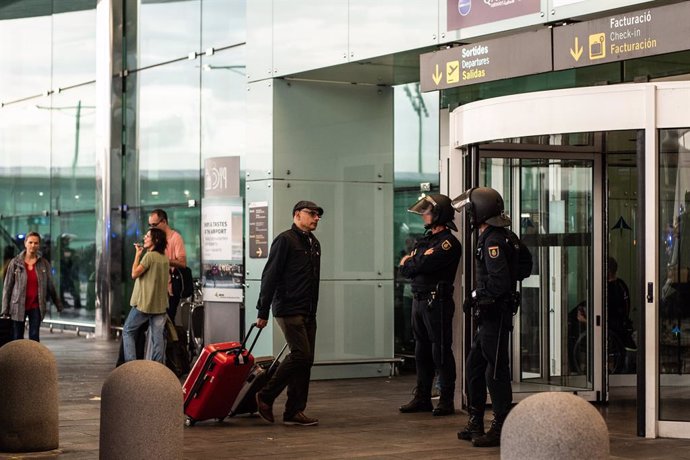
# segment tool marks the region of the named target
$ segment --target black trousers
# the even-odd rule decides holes
[[[313,364],[316,333],[316,318],[302,315],[275,317],[283,333],[289,348],[290,352],[277,369],[274,375],[260,392],[261,399],[270,405],[287,386],[287,399],[283,416],[285,420],[292,417],[297,413],[305,410],[308,398],[311,370]]]
[[[470,414],[484,416],[487,397],[487,386],[491,397],[494,415],[497,420],[503,421],[509,412],[512,402],[512,390],[509,363],[509,342],[512,323],[512,317],[504,314],[503,319],[499,318],[486,319],[481,322],[473,339],[472,345],[466,363],[466,374]]]
[[[454,303],[451,299],[429,303],[428,299],[414,299],[412,306],[412,328],[415,341],[415,357],[417,377],[417,397],[421,399],[430,399],[434,375],[438,372],[438,380],[441,400],[452,403],[454,396],[456,373],[455,361],[452,350],[452,320],[454,313]]]

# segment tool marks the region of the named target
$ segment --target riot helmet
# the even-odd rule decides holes
[[[451,201],[449,197],[441,194],[432,194],[424,196],[407,210],[410,212],[421,215],[430,212],[433,217],[430,224],[425,225],[426,230],[438,225],[444,225],[457,232],[457,228],[453,220],[455,211],[451,205]]]
[[[507,227],[511,225],[511,218],[504,213],[504,201],[500,194],[494,189],[487,187],[477,187],[469,189],[452,201],[452,207],[459,212],[466,208],[468,212],[468,216],[471,228],[475,228],[484,223],[497,227]]]

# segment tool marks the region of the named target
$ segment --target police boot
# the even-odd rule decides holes
[[[455,413],[454,404],[452,399],[445,399],[441,398],[438,404],[432,411],[432,415],[437,416],[441,416],[452,415]]]
[[[483,414],[471,413],[467,425],[462,430],[457,433],[458,439],[462,440],[471,441],[475,438],[484,435],[484,429]]]
[[[472,440],[473,447],[496,447],[500,446],[501,431],[503,424],[503,420],[494,419],[491,424],[490,429],[482,436],[477,437]]]
[[[416,396],[409,402],[399,407],[399,411],[402,413],[427,412],[433,411],[433,407],[430,398],[421,398]]]

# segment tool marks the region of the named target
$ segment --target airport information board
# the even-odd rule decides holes
[[[553,46],[554,70],[562,70],[679,51],[690,49],[690,2],[676,4],[610,16],[600,19],[553,28]]]
[[[535,32],[529,32],[452,48],[431,53],[420,55],[420,79],[422,91],[429,91],[479,83],[525,75],[552,71],[550,29],[545,28]]]
[[[422,92],[433,91],[515,77],[601,64],[681,51],[690,50],[690,1],[614,15],[589,21],[551,28],[545,27],[535,32],[527,32],[427,53],[420,56],[420,81]]]

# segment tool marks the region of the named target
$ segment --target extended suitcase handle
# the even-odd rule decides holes
[[[245,349],[246,348],[246,344],[252,332],[256,327],[257,331],[257,332],[254,338],[251,346],[248,350],[248,354],[251,354],[256,343],[261,333],[262,329],[262,328],[257,328],[256,323],[252,323],[249,330],[245,336],[245,337],[241,343],[241,349]]]

